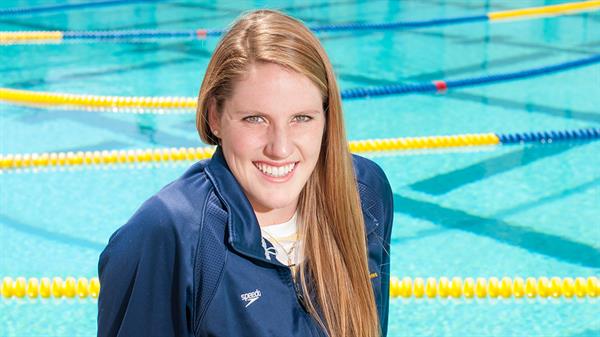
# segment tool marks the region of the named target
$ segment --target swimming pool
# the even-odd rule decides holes
[[[395,225],[392,235],[392,275],[415,277],[538,277],[542,276],[581,277],[600,275],[600,142],[586,141],[429,151],[418,151],[369,154],[388,174],[395,196]],[[97,276],[97,258],[110,236],[148,196],[182,173],[189,163],[164,163],[142,167],[106,166],[1,173],[0,178],[0,277]],[[478,77],[550,65],[600,54],[600,12],[592,12],[550,18],[496,23],[481,22],[405,30],[331,32],[319,34],[334,64],[342,89]],[[538,77],[435,93],[344,100],[348,133],[351,140],[490,132],[507,133],[600,127],[600,66],[596,64]],[[150,41],[96,42],[0,46],[0,87],[41,91],[124,96],[195,96],[216,40],[159,39]],[[78,30],[223,28],[244,10],[260,6],[280,8],[312,25],[339,23],[411,21],[466,16],[507,9],[560,3],[565,1],[486,1],[479,4],[464,0],[401,1],[356,1],[258,2],[161,1],[75,8],[16,15],[0,15],[0,30]],[[0,103],[1,154],[202,146],[196,134],[194,114],[131,114],[64,109],[56,110],[25,107]],[[600,309],[597,299],[475,300],[421,300],[391,299],[389,336],[596,336],[600,334]],[[92,336],[95,332],[96,302],[88,300],[1,299],[0,306],[0,336]],[[3,8],[48,5],[48,1],[8,1],[2,3]]]

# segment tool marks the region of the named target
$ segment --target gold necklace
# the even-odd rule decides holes
[[[267,231],[263,232],[267,235],[270,240],[271,240],[281,248],[286,254],[287,261],[287,265],[292,271],[292,275],[293,275],[295,271],[296,265],[292,260],[292,253],[296,247],[298,242],[298,239],[294,241],[291,248],[287,251],[284,246],[276,239],[270,234]]]

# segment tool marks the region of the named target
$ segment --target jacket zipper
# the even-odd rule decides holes
[[[287,268],[290,276],[297,300],[300,305],[305,313],[308,313],[308,310],[304,295],[301,288],[298,285],[292,275],[291,270],[288,266]]]
[[[292,275],[291,268],[286,267],[287,271],[292,283],[295,293],[297,301],[302,309],[304,317],[308,323],[308,326],[312,336],[320,336],[318,337],[324,336],[321,331],[317,324],[309,313],[308,308],[305,297],[303,293],[301,288],[295,280]]]

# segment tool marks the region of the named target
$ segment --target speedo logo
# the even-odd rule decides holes
[[[261,297],[261,293],[260,290],[256,289],[255,291],[242,294],[241,295],[241,299],[247,303],[245,306],[246,308]]]

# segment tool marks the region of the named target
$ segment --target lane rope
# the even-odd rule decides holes
[[[100,283],[97,277],[90,278],[80,277],[76,279],[75,277],[67,277],[63,280],[60,276],[51,278],[45,277],[39,279],[34,277],[27,279],[23,277],[18,277],[13,280],[11,277],[4,277],[0,286],[0,293],[4,299],[17,298],[64,298],[72,299],[75,298],[98,298],[100,287]]]
[[[444,81],[440,80],[427,83],[390,85],[350,89],[344,90],[341,94],[343,99],[349,99],[415,93],[445,92],[447,90],[502,82],[534,77],[558,72],[570,69],[591,65],[600,62],[600,54],[596,54],[588,57],[556,64],[512,72],[496,74],[470,78]]]
[[[425,279],[405,277],[401,279],[392,276],[390,283],[390,297],[413,298],[421,299],[426,298],[463,298],[470,299],[477,298],[482,299],[487,298],[491,299],[528,298],[575,298],[581,298],[585,297],[594,298],[600,296],[600,284],[597,277],[593,276],[587,278],[579,277],[574,279],[570,277],[561,278],[557,277],[548,278],[544,277],[535,278],[531,277],[524,279],[520,277],[511,278],[506,276],[500,279],[495,277],[485,278],[464,278],[455,277],[450,280],[446,277]]]
[[[520,9],[492,12],[486,14],[448,18],[442,18],[414,21],[406,21],[383,23],[354,23],[321,25],[308,27],[316,33],[349,31],[414,29],[421,28],[479,22],[492,22],[527,18],[531,19],[540,17],[570,14],[577,12],[592,11],[600,9],[600,0],[596,0]],[[225,29],[193,29],[189,30],[116,30],[94,31],[26,31],[0,32],[0,44],[22,43],[50,41],[59,42],[65,40],[96,40],[100,41],[113,40],[142,39],[170,39],[174,38],[197,39],[204,39],[208,37],[218,37],[224,33]],[[0,16],[46,11],[50,9],[55,10],[87,6],[94,6],[124,3],[125,1],[119,0],[85,4],[57,5],[34,8],[0,10]]]
[[[499,20],[512,19],[531,17],[540,17],[565,14],[569,13],[570,14],[578,12],[598,10],[600,7],[600,1],[582,1],[580,2],[575,2],[553,5],[519,9],[494,12],[489,13],[488,16],[491,21]]]
[[[567,299],[576,298],[595,298],[600,296],[600,282],[598,277],[545,277],[534,278],[506,277],[499,279],[495,277],[485,278],[466,278],[454,277],[450,279],[446,277],[434,278],[416,278],[406,277],[400,278],[392,276],[390,280],[390,297],[395,298],[436,299],[482,299],[563,298]],[[97,299],[100,291],[100,283],[97,277],[90,278],[69,276],[64,279],[57,277],[30,278],[18,277],[14,279],[10,277],[4,277],[0,286],[0,293],[4,299],[21,299],[25,298],[34,299],[40,298],[45,299],[51,298],[80,299],[90,298]],[[371,278],[379,276],[375,274]]]
[[[13,16],[37,13],[42,13],[87,8],[121,5],[143,2],[159,2],[165,0],[101,0],[99,1],[93,1],[77,3],[57,4],[36,6],[34,7],[24,7],[6,8],[0,9],[0,17],[7,16]]]
[[[73,108],[104,111],[141,113],[167,113],[172,109],[179,113],[196,109],[197,97],[138,97],[89,95],[41,92],[7,88],[0,88],[0,101],[23,106],[44,107]],[[592,56],[571,61],[513,72],[461,79],[451,80],[438,80],[424,83],[389,85],[346,89],[341,91],[341,99],[352,99],[393,95],[400,95],[412,93],[443,93],[451,89],[471,87],[540,76],[595,64],[600,62],[600,53]]]
[[[88,95],[61,93],[54,93],[33,91],[5,88],[0,88],[0,100],[14,104],[36,107],[81,108],[96,111],[110,111],[121,112],[146,113],[150,112],[157,113],[165,112],[167,110],[177,110],[174,112],[182,112],[182,110],[196,110],[197,99],[193,97],[139,97]]]
[[[59,152],[16,154],[0,154],[0,172],[27,169],[62,167],[83,167],[87,166],[176,162],[201,160],[210,158],[214,152],[214,147],[192,147],[188,148],[166,148],[76,152]],[[349,150],[354,153],[419,150],[465,147],[476,147],[532,143],[546,144],[564,141],[587,141],[600,139],[600,128],[585,129],[497,134],[492,133],[418,137],[412,137],[358,140],[349,142]]]

